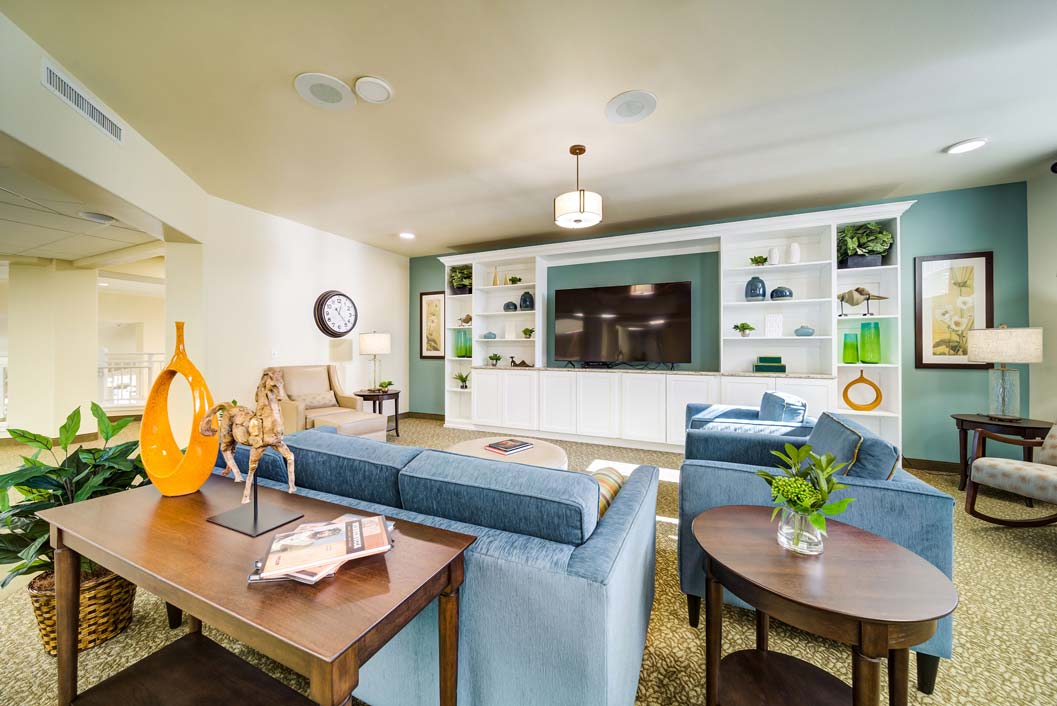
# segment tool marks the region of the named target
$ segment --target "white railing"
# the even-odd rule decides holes
[[[154,380],[164,367],[166,361],[163,353],[138,353],[136,354],[109,354],[99,367],[99,395],[101,407],[109,411],[114,409],[125,410],[143,407]]]

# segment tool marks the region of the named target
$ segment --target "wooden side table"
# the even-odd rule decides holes
[[[384,401],[389,400],[394,400],[394,427],[386,429],[388,431],[394,431],[397,437],[399,437],[399,402],[400,390],[391,388],[385,392],[378,392],[367,390],[360,390],[353,393],[357,396],[372,403],[372,412],[379,414],[384,414]]]
[[[960,471],[959,490],[965,490],[971,460],[968,445],[969,433],[976,428],[1007,436],[1017,436],[1024,439],[1044,439],[1053,425],[1052,422],[1024,418],[1010,421],[996,420],[986,415],[970,414],[952,414],[959,434]],[[1024,447],[1023,456],[1025,461],[1032,462],[1032,447]],[[1027,504],[1031,506],[1030,499]]]
[[[751,506],[724,506],[703,512],[693,522],[693,534],[706,554],[706,706],[749,706],[810,703],[825,706],[849,703],[849,690],[853,706],[878,706],[880,695],[880,663],[887,658],[890,706],[906,706],[908,700],[909,647],[924,642],[934,634],[937,621],[955,610],[959,597],[947,576],[916,554],[881,537],[830,519],[823,554],[815,557],[799,556],[778,546],[770,508]],[[768,651],[769,615],[795,627],[850,645],[853,652],[853,687],[817,667],[791,656]],[[740,651],[721,657],[723,587],[757,609],[756,649]]]

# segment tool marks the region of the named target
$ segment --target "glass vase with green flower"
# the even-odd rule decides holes
[[[826,518],[841,514],[854,499],[847,497],[831,501],[830,494],[848,487],[835,479],[834,474],[848,464],[838,463],[832,454],[816,455],[809,444],[798,448],[787,442],[784,453],[777,451],[771,452],[784,463],[779,468],[781,475],[764,470],[756,471],[770,486],[772,499],[776,504],[771,519],[782,513],[777,536],[779,545],[798,554],[817,555],[823,552],[823,538],[826,533]]]

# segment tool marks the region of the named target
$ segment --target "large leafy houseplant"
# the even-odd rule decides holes
[[[472,290],[472,265],[459,265],[450,267],[448,277],[453,293],[460,294],[467,293]]]
[[[5,588],[16,576],[42,573],[49,574],[54,571],[53,550],[49,543],[49,525],[35,514],[47,509],[125,490],[148,481],[139,456],[131,457],[139,445],[137,440],[111,445],[110,441],[133,420],[128,417],[111,422],[99,405],[92,402],[91,411],[98,423],[99,434],[105,443],[99,448],[71,447],[80,428],[81,412],[79,407],[71,412],[61,427],[56,442],[49,437],[20,429],[8,429],[10,437],[36,450],[31,456],[22,456],[22,465],[14,471],[0,475],[0,564],[12,564],[1,585]],[[97,568],[87,560],[82,560],[82,574],[98,573]],[[12,505],[11,489],[18,493],[20,499]]]
[[[838,234],[838,260],[843,262],[851,256],[886,255],[891,248],[894,240],[892,234],[875,221],[858,225],[847,225]]]

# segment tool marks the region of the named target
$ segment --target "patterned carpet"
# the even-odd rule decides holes
[[[930,697],[911,689],[910,704],[994,706],[1057,706],[1057,632],[1052,625],[1057,612],[1057,527],[1014,529],[995,527],[969,517],[960,509],[964,495],[956,490],[956,479],[948,474],[916,473],[927,482],[955,496],[959,504],[955,514],[955,579],[962,601],[955,615],[954,660],[942,662],[936,692]],[[677,475],[663,471],[657,510],[657,589],[639,683],[637,706],[695,706],[704,702],[704,662],[703,633],[687,626],[685,600],[679,590],[676,560]],[[27,596],[21,585],[0,592],[0,662],[6,666],[6,676],[0,683],[0,705],[46,706],[55,702],[55,662],[41,650]],[[167,628],[161,601],[139,590],[133,624],[125,634],[80,656],[80,684],[83,689],[150,653],[180,634]],[[800,656],[850,682],[851,658],[847,648],[772,622],[771,649]],[[582,470],[603,461],[608,465],[646,463],[677,470],[682,458],[676,454],[563,442],[572,468]],[[392,443],[442,448],[482,434],[448,429],[431,420],[403,420],[401,440],[389,435]],[[727,608],[724,620],[724,651],[744,649],[753,645],[754,629],[751,612]],[[208,628],[206,633],[296,688],[307,690],[306,680]],[[1053,512],[1053,507],[1026,508],[1008,496],[989,494],[981,502],[983,510],[1013,518]],[[10,455],[0,452],[0,464]]]

